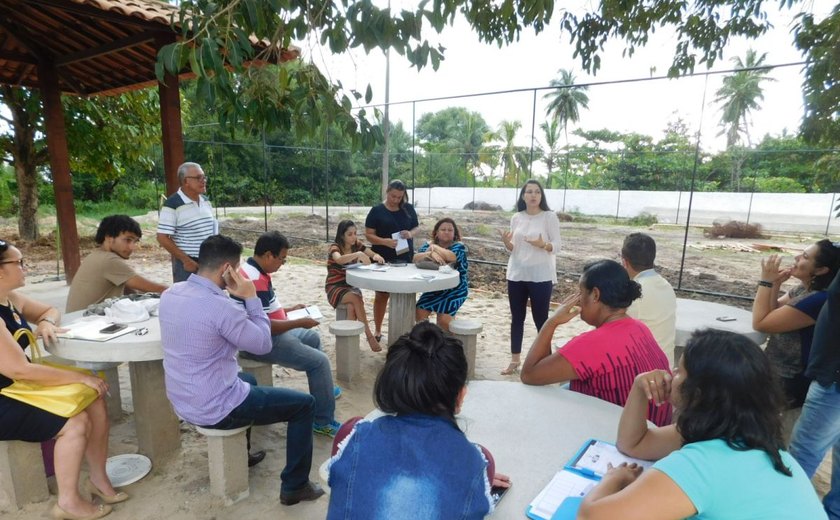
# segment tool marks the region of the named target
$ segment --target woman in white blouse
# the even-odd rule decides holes
[[[530,299],[532,317],[538,331],[547,319],[553,284],[557,282],[556,271],[556,254],[559,250],[560,244],[559,221],[555,213],[550,210],[545,200],[542,186],[537,180],[529,179],[522,188],[517,203],[517,213],[511,217],[510,231],[500,231],[504,245],[511,254],[507,266],[508,295],[511,314],[511,361],[507,368],[501,371],[502,376],[513,374],[519,370],[525,317],[527,304]]]

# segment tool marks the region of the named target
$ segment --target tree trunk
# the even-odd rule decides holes
[[[19,208],[18,231],[21,240],[30,241],[36,241],[39,237],[39,233],[37,220],[38,198],[38,188],[36,171],[33,164],[15,158],[15,163],[14,167],[18,185]]]
[[[12,157],[18,188],[18,202],[19,208],[18,231],[21,240],[32,241],[37,240],[39,236],[37,220],[38,198],[38,184],[37,167],[40,161],[36,148],[35,139],[39,105],[37,94],[20,89],[7,86],[3,88],[2,97],[12,117],[14,138],[9,151]]]

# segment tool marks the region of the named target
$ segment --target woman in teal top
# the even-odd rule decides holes
[[[627,455],[647,460],[657,460],[652,469],[644,472],[634,464],[612,468],[584,500],[578,515],[578,520],[609,519],[677,520],[684,518],[734,520],[760,519],[819,520],[827,518],[813,487],[801,468],[783,448],[781,416],[784,396],[769,361],[759,347],[743,336],[723,331],[706,330],[693,334],[673,376],[661,370],[642,373],[636,377],[619,423],[617,446]],[[657,404],[671,402],[676,412],[676,424],[650,429],[645,420],[649,400]]]

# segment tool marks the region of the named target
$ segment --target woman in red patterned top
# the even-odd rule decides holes
[[[658,369],[670,371],[668,359],[645,324],[626,315],[626,310],[634,300],[641,296],[641,289],[638,283],[630,279],[625,269],[615,261],[603,260],[586,265],[580,279],[579,293],[568,297],[542,327],[526,358],[520,378],[525,384],[540,385],[570,381],[570,389],[624,406],[636,376],[640,373]],[[569,321],[579,313],[584,322],[597,328],[578,335],[552,354],[550,345],[553,334],[558,326]],[[671,406],[667,403],[660,406],[650,403],[648,419],[660,426],[671,424]]]
[[[346,281],[346,265],[358,263],[369,264],[373,261],[380,264],[384,264],[384,259],[363,244],[357,236],[357,228],[352,220],[344,220],[339,223],[334,243],[330,245],[328,252],[327,273],[325,289],[329,303],[335,309],[341,304],[348,304],[347,319],[361,321],[364,325],[367,340],[372,351],[377,352],[381,351],[381,346],[374,336],[369,326],[361,291],[357,288],[350,286]]]

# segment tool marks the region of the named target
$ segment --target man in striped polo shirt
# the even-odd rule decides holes
[[[214,217],[211,204],[205,196],[207,179],[200,165],[192,162],[187,162],[178,167],[179,190],[167,199],[161,208],[157,233],[157,241],[171,254],[172,260],[173,283],[183,281],[198,269],[198,254],[201,243],[207,238],[218,233],[218,223]]]

